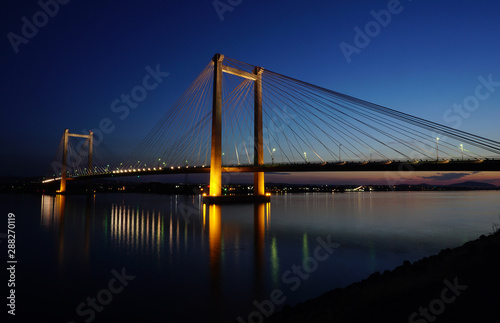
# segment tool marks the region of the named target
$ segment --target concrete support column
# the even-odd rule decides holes
[[[62,161],[61,176],[59,193],[63,193],[62,194],[66,192],[66,182],[67,164],[67,160],[68,142],[68,138],[69,130],[65,129],[63,136],[63,152]]]
[[[88,169],[93,173],[93,136],[93,132],[91,131],[89,131],[89,135],[88,142],[89,146],[88,161]]]
[[[91,176],[94,172],[93,171],[93,132],[89,131],[88,143],[89,147],[88,156],[88,165],[89,173]],[[88,178],[87,183],[87,194],[93,193],[92,184],[92,180]]]
[[[259,67],[256,67],[253,72],[256,76],[254,83],[254,165],[259,166],[264,164],[263,145],[263,135],[262,112],[262,75],[263,69]],[[265,191],[264,172],[254,172],[254,195],[264,195]]]
[[[211,150],[210,181],[210,196],[221,196],[221,163],[222,165],[221,136],[222,98],[222,78],[223,74],[222,67],[222,62],[225,57],[221,54],[217,54],[213,57],[214,69],[213,100],[212,115],[212,127]]]

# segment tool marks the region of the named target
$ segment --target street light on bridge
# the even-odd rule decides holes
[[[460,146],[462,154],[462,162],[463,160],[463,150],[464,152],[463,144],[460,144]]]
[[[272,165],[274,165],[274,153],[276,150],[274,147],[272,150],[271,156],[272,154]]]
[[[438,138],[437,136],[436,141],[437,147],[436,145],[437,149],[437,161],[439,158],[439,145],[438,147],[439,136]]]

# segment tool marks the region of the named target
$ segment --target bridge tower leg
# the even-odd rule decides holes
[[[91,131],[89,131],[88,143],[89,147],[88,156],[88,166],[89,174],[92,174],[93,172],[93,132]],[[87,193],[93,193],[92,184],[92,183],[91,179],[88,179],[87,182]]]
[[[221,54],[217,54],[213,57],[214,67],[214,75],[213,96],[212,119],[211,157],[210,174],[210,196],[221,196],[221,168],[222,164],[221,137],[222,98],[222,77],[223,73],[222,68],[222,62],[225,56]]]
[[[254,166],[260,166],[264,164],[263,145],[263,135],[262,112],[262,75],[263,69],[259,67],[255,67],[253,72],[256,76],[254,83]],[[265,191],[264,172],[254,172],[254,195],[264,195]]]
[[[58,193],[64,194],[66,191],[66,187],[67,159],[68,143],[68,139],[69,129],[65,129],[63,136],[63,149],[62,164],[61,173],[60,188]]]

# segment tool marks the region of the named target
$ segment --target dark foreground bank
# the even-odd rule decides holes
[[[339,288],[326,293],[315,299],[310,300],[293,307],[288,307],[270,317],[269,322],[301,323],[306,322],[413,322],[417,323],[434,322],[500,322],[500,231],[486,237],[485,235],[458,248],[442,250],[438,255],[424,258],[412,264],[406,261],[403,265],[382,274],[376,272],[363,281],[352,284],[343,289]]]

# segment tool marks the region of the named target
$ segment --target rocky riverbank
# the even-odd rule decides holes
[[[308,322],[320,323],[325,322],[413,322],[417,323],[434,322],[500,322],[500,231],[494,234],[481,237],[456,248],[443,250],[437,255],[424,258],[411,264],[407,261],[392,271],[373,274],[363,281],[330,291],[315,299],[310,300],[293,307],[287,307],[270,317],[269,322],[303,323]]]

